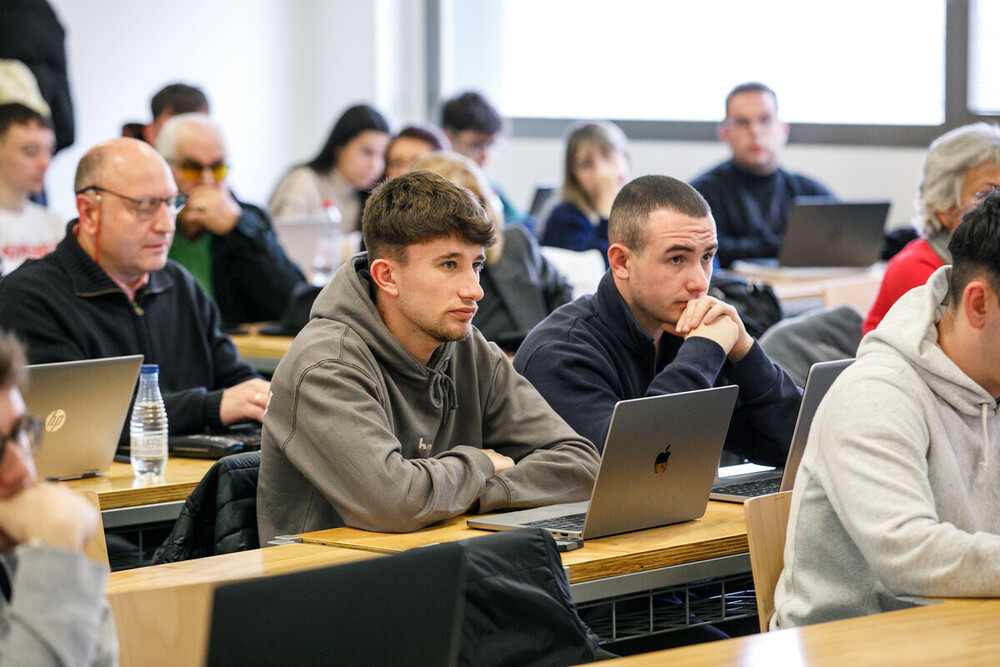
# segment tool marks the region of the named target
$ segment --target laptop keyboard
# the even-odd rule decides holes
[[[713,487],[712,492],[747,497],[755,497],[772,493],[776,493],[780,490],[781,478],[767,478],[769,479],[755,480],[739,483],[729,484],[725,484]]]
[[[539,520],[525,523],[526,526],[539,527],[551,530],[582,532],[585,523],[586,513],[575,514]]]

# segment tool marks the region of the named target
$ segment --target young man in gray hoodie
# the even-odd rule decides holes
[[[898,299],[878,328],[863,338],[855,363],[835,382],[816,415],[794,490],[784,558],[785,568],[776,587],[772,630],[909,607],[919,597],[1000,597],[1000,359],[1000,194],[993,192],[964,217],[948,244],[955,266],[939,268],[926,283]]]
[[[493,235],[491,223],[469,192],[428,171],[417,171],[391,180],[376,190],[367,203],[362,221],[367,252],[351,257],[318,296],[309,320],[275,371],[264,424],[258,494],[258,526],[262,545],[278,534],[292,534],[347,525],[373,531],[406,532],[467,512],[483,512],[588,499],[600,459],[592,443],[577,435],[513,369],[505,355],[470,326],[482,291],[477,280]]]

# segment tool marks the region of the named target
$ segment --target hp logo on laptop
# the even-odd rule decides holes
[[[66,413],[61,409],[56,409],[49,413],[45,421],[45,431],[51,433],[58,431],[65,425],[66,419]]]

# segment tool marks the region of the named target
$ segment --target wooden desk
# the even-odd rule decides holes
[[[940,603],[904,610],[650,653],[613,661],[623,667],[665,665],[680,667],[727,665],[758,665],[871,666],[891,664],[922,665],[997,665],[1000,653],[1000,599],[987,600],[947,600]]]
[[[105,528],[110,528],[162,520],[172,520],[176,518],[184,501],[215,461],[206,459],[171,458],[168,461],[164,478],[136,479],[129,464],[114,462],[106,475],[62,482],[75,491],[94,490],[98,495]]]
[[[106,594],[114,613],[121,649],[120,660],[122,665],[198,665],[204,663],[211,618],[211,608],[214,591],[219,584],[352,562],[378,557],[376,553],[306,544],[294,544],[110,573],[106,588]],[[247,610],[247,613],[267,613],[267,610]]]
[[[248,333],[233,334],[229,336],[236,346],[241,359],[252,366],[259,372],[267,374],[272,373],[294,339],[290,336],[274,336],[259,334],[260,324],[250,324],[243,327]]]
[[[852,277],[871,275],[880,277],[884,271],[884,264],[877,264],[870,267],[821,267],[787,268],[759,266],[744,262],[735,262],[733,267],[723,272],[738,276],[750,281],[757,281],[771,285],[785,312],[786,317],[793,316],[814,308],[824,306],[824,287],[827,282]]]
[[[582,548],[562,554],[574,600],[583,602],[685,583],[711,577],[750,572],[745,523],[742,504],[710,501],[705,516],[698,520],[642,531],[587,541]],[[416,532],[405,534],[378,533],[349,528],[339,528],[303,534],[299,537],[306,543],[390,553],[435,543],[478,537],[490,532],[467,528],[466,517],[457,517]]]

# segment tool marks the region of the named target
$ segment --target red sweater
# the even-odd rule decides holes
[[[909,243],[889,261],[876,299],[863,323],[862,333],[866,334],[876,328],[891,306],[904,294],[914,288],[925,284],[933,272],[945,264],[934,251],[926,239],[918,238]]]

